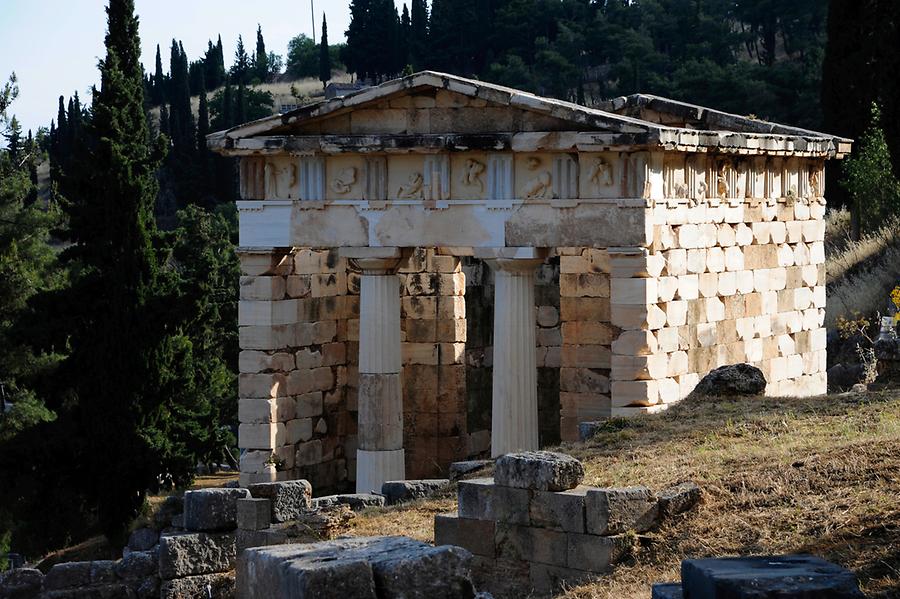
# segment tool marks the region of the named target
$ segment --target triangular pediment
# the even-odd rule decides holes
[[[492,133],[578,131],[640,134],[652,132],[657,126],[639,120],[500,86],[440,73],[426,71],[392,81],[346,96],[320,102],[234,128],[223,134],[233,139],[262,136],[486,134]]]

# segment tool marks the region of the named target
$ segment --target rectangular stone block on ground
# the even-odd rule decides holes
[[[159,574],[162,579],[167,580],[189,576],[229,571],[233,569],[236,557],[235,535],[231,533],[184,533],[186,534],[164,535],[160,538],[159,549]]]
[[[529,507],[529,514],[531,525],[577,533],[585,533],[585,497],[589,487],[580,486],[574,489],[560,492],[535,491],[532,495]]]
[[[250,530],[261,530],[269,527],[271,523],[271,514],[272,510],[270,500],[261,498],[248,498],[237,500],[237,524],[239,529]]]
[[[568,546],[567,533],[541,528],[502,523],[497,523],[495,537],[496,550],[498,558],[521,560],[565,567],[568,561]]]
[[[474,554],[492,558],[495,558],[495,522],[488,520],[480,520],[461,518],[455,513],[437,514],[434,521],[434,546],[447,545],[454,545],[462,547]]]
[[[528,514],[529,494],[527,490],[501,486],[494,484],[494,480],[486,478],[460,481],[458,488],[458,504],[459,516],[465,518],[522,524],[528,524]]]
[[[575,569],[599,573],[611,572],[613,566],[629,550],[632,540],[624,535],[612,536],[599,536],[591,534],[585,534],[569,533],[567,537],[568,541],[567,567]]]
[[[184,498],[184,526],[187,530],[196,531],[216,531],[233,529],[236,525],[237,513],[237,507],[236,503],[238,499],[248,498],[250,494],[247,489],[237,488],[213,488],[185,492]]]
[[[312,489],[310,483],[305,480],[294,480],[288,481],[256,484],[249,486],[249,492],[255,498],[264,498],[269,500],[271,505],[271,522],[286,522],[295,518],[304,510],[310,509],[312,505]]]
[[[648,488],[644,487],[593,489],[587,492],[585,502],[586,510],[585,515],[587,532],[596,535],[614,535],[630,531],[645,532],[657,524],[659,514],[657,501]]]
[[[202,575],[163,581],[160,588],[160,599],[183,599],[197,597],[213,597],[226,599],[234,597],[235,585],[235,579],[233,574],[219,573],[215,574]]]

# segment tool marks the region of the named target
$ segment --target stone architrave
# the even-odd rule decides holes
[[[341,253],[350,259],[351,265],[360,271],[359,386],[358,438],[356,488],[358,493],[378,492],[386,481],[405,479],[405,458],[403,446],[403,411],[401,381],[400,300],[399,282],[396,273],[401,261],[401,250],[397,248],[347,248]]]

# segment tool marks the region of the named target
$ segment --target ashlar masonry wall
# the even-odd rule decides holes
[[[740,160],[681,154],[665,158],[665,199],[651,200],[653,243],[647,250],[633,248],[611,249],[611,321],[623,331],[612,344],[612,416],[657,411],[686,396],[704,374],[721,365],[745,362],[760,368],[767,379],[767,395],[811,396],[826,392],[826,333],[823,327],[825,302],[824,239],[825,202],[819,182],[824,180],[821,161],[792,158],[755,158]]]

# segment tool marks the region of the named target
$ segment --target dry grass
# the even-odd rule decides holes
[[[839,281],[862,265],[870,261],[888,249],[900,245],[900,219],[896,219],[887,223],[882,228],[855,241],[849,238],[849,229],[842,227],[842,211],[837,211],[837,217],[829,220],[826,225],[827,229],[831,227],[832,233],[826,233],[827,267],[827,281],[829,285]]]
[[[845,274],[843,278],[829,285],[825,322],[826,328],[833,329],[838,317],[843,315],[849,317],[857,313],[874,319],[876,312],[884,312],[889,302],[890,291],[900,282],[900,245],[893,245],[885,249],[877,256],[858,268],[851,274]]]
[[[900,393],[832,396],[809,399],[688,400],[662,414],[629,420],[613,419],[592,442],[562,447],[585,462],[588,483],[602,485],[647,485],[656,490],[684,480],[694,480],[704,488],[702,505],[647,537],[643,550],[600,581],[568,590],[563,596],[571,598],[647,598],[652,582],[677,580],[680,560],[690,557],[769,553],[811,552],[856,570],[865,591],[880,598],[900,595],[900,508],[896,499],[900,491]],[[429,540],[432,514],[453,509],[453,500],[444,498],[398,509],[372,511],[355,520],[353,534],[403,534]]]

